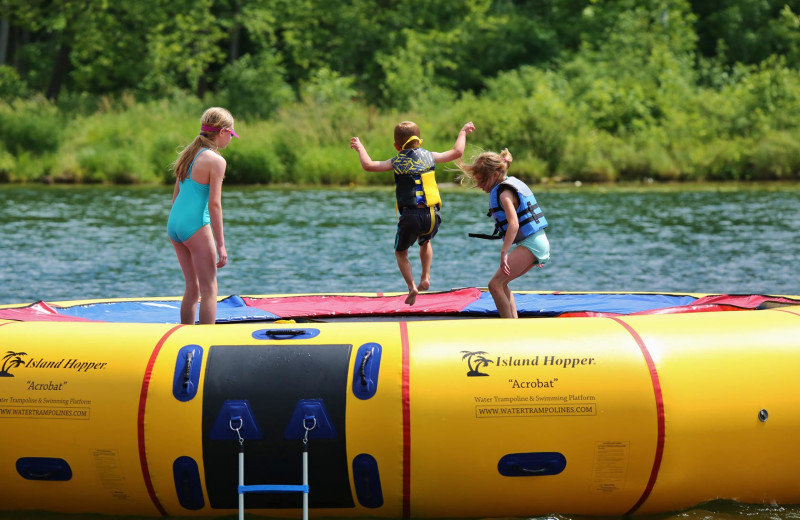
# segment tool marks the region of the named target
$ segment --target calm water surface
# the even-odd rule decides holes
[[[800,252],[800,185],[773,188],[665,189],[551,189],[537,193],[551,226],[547,231],[552,247],[551,260],[543,270],[534,270],[511,284],[517,290],[588,291],[649,291],[800,294],[800,272],[795,264]],[[182,277],[165,229],[172,188],[70,187],[0,187],[0,304],[94,298],[175,296],[183,293]],[[300,190],[226,187],[223,194],[225,235],[230,264],[219,271],[219,295],[315,292],[386,292],[406,290],[392,252],[396,221],[391,190]],[[499,242],[467,238],[467,232],[491,232],[486,195],[475,190],[457,189],[445,193],[444,222],[434,242],[433,290],[486,285],[499,263]],[[411,250],[415,275],[420,275],[416,245]]]
[[[547,231],[552,247],[551,261],[541,270],[534,270],[512,284],[512,289],[564,291],[648,291],[800,294],[800,186],[724,187],[569,188],[539,190],[536,195],[552,226]],[[172,189],[129,187],[1,187],[0,192],[0,304],[95,298],[179,296],[183,289],[181,274],[165,230]],[[392,252],[396,221],[391,189],[305,190],[225,187],[223,194],[224,221],[229,263],[219,274],[220,295],[314,292],[377,292],[406,291]],[[433,290],[486,285],[499,263],[499,242],[467,238],[467,232],[491,232],[486,195],[475,190],[455,189],[444,192],[443,226],[434,241]],[[650,518],[702,520],[800,520],[800,507],[757,506],[715,501],[686,511]],[[76,515],[0,514],[1,519],[44,520],[106,520],[111,517]],[[580,517],[559,515],[542,519],[575,520]],[[419,275],[418,259],[413,270]]]
[[[551,515],[533,518],[529,520],[689,520],[800,520],[800,507],[795,506],[785,507],[764,505],[760,506],[738,504],[726,501],[715,501],[685,511],[660,515],[652,515],[628,517],[593,517],[558,515]],[[27,513],[0,513],[0,520],[151,520],[155,517],[86,515],[78,514],[70,515],[33,512]],[[165,517],[169,520],[238,520],[238,514],[217,517]],[[250,514],[245,514],[245,520],[262,520],[266,518]],[[313,508],[309,513],[310,520],[315,520]],[[297,519],[302,518],[302,514],[298,513]],[[520,520],[518,519],[499,519],[503,520]]]

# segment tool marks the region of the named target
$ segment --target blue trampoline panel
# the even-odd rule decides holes
[[[96,321],[119,323],[180,323],[180,301],[155,301],[119,302],[113,302],[79,305],[71,307],[58,308],[58,313],[64,315],[83,318]],[[217,322],[230,322],[280,319],[277,315],[261,309],[247,306],[239,296],[234,295],[217,302]]]
[[[603,312],[621,314],[628,314],[672,307],[690,305],[696,301],[695,297],[654,294],[514,294],[515,301],[519,316],[556,316],[568,312]],[[496,307],[490,293],[485,293],[476,301],[462,309],[461,313],[483,315],[498,315]]]

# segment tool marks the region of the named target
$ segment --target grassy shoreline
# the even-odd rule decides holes
[[[348,148],[351,136],[359,136],[375,160],[394,156],[392,130],[399,120],[417,121],[427,148],[436,152],[450,149],[463,122],[475,121],[477,130],[468,137],[465,160],[482,151],[509,148],[514,155],[512,174],[536,186],[583,184],[719,182],[800,181],[800,129],[773,129],[766,125],[754,126],[747,135],[735,135],[722,128],[711,134],[712,120],[684,127],[677,115],[634,131],[612,134],[595,128],[577,112],[565,121],[563,113],[539,114],[538,110],[555,99],[546,100],[534,107],[527,98],[500,103],[468,96],[443,108],[423,107],[414,112],[378,111],[357,101],[347,100],[325,104],[303,102],[283,107],[271,120],[236,119],[237,132],[242,136],[221,152],[228,162],[227,185],[392,186],[392,173],[364,173],[355,153]],[[172,185],[174,178],[169,166],[180,150],[196,136],[199,115],[210,102],[188,97],[147,102],[122,99],[115,104],[110,102],[90,114],[72,114],[41,98],[0,105],[0,184],[65,184]],[[441,183],[455,182],[459,172],[451,162],[437,167],[437,180]]]

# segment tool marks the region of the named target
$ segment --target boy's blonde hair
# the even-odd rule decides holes
[[[198,151],[202,148],[208,148],[219,154],[214,139],[219,132],[223,129],[232,129],[234,125],[234,120],[232,115],[227,109],[219,107],[211,107],[205,111],[201,118],[201,126],[215,127],[221,130],[213,131],[201,130],[198,136],[188,145],[181,151],[179,156],[171,166],[178,180],[183,181],[186,177],[190,165]]]
[[[413,148],[419,148],[421,145],[421,141],[416,139],[409,142],[407,141],[413,136],[421,137],[419,128],[417,124],[411,121],[405,121],[396,125],[394,132],[394,139],[396,144],[401,150]]]
[[[460,178],[461,183],[474,182],[478,179],[493,179],[495,184],[506,178],[510,163],[514,160],[508,149],[504,148],[499,154],[491,151],[485,151],[474,157],[471,164],[466,164],[459,160],[456,161],[457,167],[461,170],[462,174]]]

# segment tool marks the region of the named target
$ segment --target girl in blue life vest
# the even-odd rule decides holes
[[[548,224],[533,194],[527,185],[514,177],[507,177],[508,168],[513,159],[507,148],[499,154],[494,152],[484,152],[475,157],[472,164],[456,163],[463,173],[462,180],[472,179],[480,189],[489,194],[490,202],[489,214],[495,220],[495,231],[492,236],[482,235],[471,235],[481,238],[502,238],[503,242],[500,257],[500,266],[489,282],[488,287],[500,316],[504,318],[518,318],[517,311],[513,294],[508,286],[509,282],[528,272],[534,266],[541,268],[550,258],[550,246],[544,231]],[[516,243],[515,249],[510,248]]]

